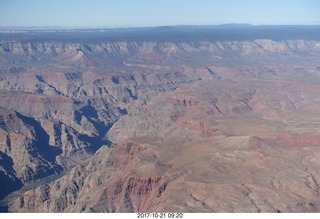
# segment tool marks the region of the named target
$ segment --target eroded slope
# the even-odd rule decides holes
[[[174,211],[193,212],[319,212],[318,189],[319,174],[318,170],[319,164],[317,151],[320,143],[319,130],[312,128],[318,121],[319,103],[314,92],[319,88],[304,82],[299,83],[299,95],[296,95],[296,82],[271,81],[241,82],[211,80],[206,82],[197,82],[191,85],[185,86],[174,92],[154,97],[145,105],[123,117],[114,125],[109,133],[115,142],[121,142],[112,149],[103,148],[85,163],[76,167],[67,175],[56,181],[26,193],[11,206],[11,211],[80,212]],[[277,105],[270,100],[271,95],[264,95],[267,90],[277,93],[272,99]],[[282,113],[285,106],[287,114]]]
[[[82,40],[39,38],[3,39],[0,43],[0,95],[1,99],[0,130],[1,182],[3,186],[1,197],[37,179],[64,172],[64,177],[27,192],[10,204],[10,212],[98,212],[153,211],[224,212],[265,212],[288,211],[308,212],[319,211],[318,195],[319,179],[317,155],[320,100],[318,96],[320,42],[315,37],[295,35],[277,38],[261,34],[238,40],[229,37],[226,31],[226,41],[202,36],[198,39],[185,38],[161,40],[130,40],[126,39],[112,40],[102,37],[97,40],[87,36]]]

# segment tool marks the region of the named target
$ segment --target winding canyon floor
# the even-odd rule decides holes
[[[2,34],[0,45],[1,80],[0,85],[0,166],[1,197],[5,210],[11,212],[320,212],[320,75],[320,50],[319,27],[247,27],[243,29],[212,27],[175,27],[163,28],[113,31],[83,32],[73,38],[68,33]]]

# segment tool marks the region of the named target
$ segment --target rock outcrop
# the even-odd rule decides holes
[[[251,29],[234,31],[240,35],[233,34],[222,28],[223,37],[204,28],[194,32],[187,31],[163,30],[164,35],[156,34],[158,29],[123,32],[125,37],[118,33],[105,32],[83,33],[51,33],[30,35],[1,33],[0,52],[0,199],[26,185],[31,186],[29,190],[5,200],[11,212],[135,212],[139,211],[226,212],[318,212],[320,208],[318,198],[320,177],[317,148],[319,143],[318,116],[320,110],[319,81],[320,40],[316,29],[289,29],[293,33],[280,36],[269,30]],[[46,181],[40,186],[34,181],[61,173],[58,179]]]
[[[260,83],[243,82],[213,81],[204,82],[200,81],[181,88],[171,93],[155,96],[145,105],[141,105],[137,110],[122,117],[109,131],[112,140],[119,143],[112,148],[102,148],[84,163],[78,165],[60,179],[27,192],[13,202],[9,210],[15,212],[150,212],[157,211],[210,212],[318,212],[320,207],[318,199],[318,155],[316,151],[320,141],[318,130],[311,128],[320,109],[318,101],[308,99],[317,88],[303,82],[299,83],[299,95],[295,96],[296,82],[259,81]],[[290,115],[283,114],[284,104],[274,105],[265,93],[271,85],[273,89],[270,93],[279,93],[272,99],[279,103],[292,103],[286,110]],[[263,117],[271,111],[275,117]],[[231,110],[236,107],[245,109],[239,111]],[[230,97],[223,102],[225,96]],[[309,100],[313,103],[311,108]]]

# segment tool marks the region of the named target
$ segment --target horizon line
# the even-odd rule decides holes
[[[113,29],[134,28],[148,28],[169,27],[178,27],[197,26],[199,27],[204,26],[202,27],[209,26],[231,26],[229,27],[236,26],[241,27],[241,26],[245,27],[266,26],[320,26],[320,24],[261,24],[239,23],[222,23],[220,24],[188,24],[166,25],[156,25],[140,26],[138,25],[134,26],[128,25],[100,26],[55,26],[51,25],[41,26],[18,26],[12,25],[0,26],[0,30],[13,30],[18,29],[22,30],[23,29],[27,30],[32,29],[44,30],[55,29],[55,30],[59,29],[63,30],[64,29]]]

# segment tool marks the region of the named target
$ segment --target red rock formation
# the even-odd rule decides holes
[[[319,85],[319,42],[315,40],[275,40],[267,39],[237,40],[217,40],[213,39],[187,40],[176,39],[166,41],[104,40],[97,39],[71,40],[30,40],[27,35],[25,40],[3,39],[0,44],[0,182],[12,190],[0,194],[1,198],[28,182],[64,171],[64,176],[26,192],[10,204],[10,211],[17,212],[130,212],[137,211],[230,212],[315,212],[320,210],[318,198],[319,192],[318,115],[320,110]],[[101,147],[113,144],[113,148]]]

